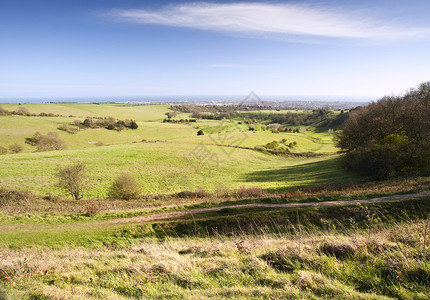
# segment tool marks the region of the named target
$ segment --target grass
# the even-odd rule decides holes
[[[56,115],[71,116],[79,118],[92,117],[112,117],[120,119],[132,119],[139,122],[161,120],[165,117],[165,113],[169,111],[169,105],[135,105],[113,104],[100,104],[78,103],[63,103],[25,103],[21,105],[17,103],[1,103],[0,106],[9,111],[14,111],[21,107],[25,107],[32,113],[38,114],[43,113],[52,113]]]
[[[430,291],[427,283],[430,277],[429,253],[422,239],[422,234],[426,224],[423,220],[389,227],[383,226],[370,232],[356,229],[346,232],[327,230],[289,234],[235,235],[230,237],[182,238],[169,238],[158,242],[148,239],[125,244],[120,242],[104,246],[55,248],[39,247],[3,248],[1,253],[0,272],[4,296],[23,299],[116,299],[171,298],[177,299],[202,298],[259,299],[263,298],[314,299],[339,298],[366,299],[386,299],[391,298],[414,299],[426,299]]]
[[[86,192],[86,197],[104,197],[112,181],[122,172],[129,172],[135,176],[146,194],[177,192],[184,190],[196,190],[199,186],[212,191],[221,186],[232,188],[244,185],[250,186],[257,185],[274,190],[288,189],[288,187],[311,185],[330,181],[334,179],[344,181],[354,180],[355,176],[349,174],[341,168],[335,156],[318,158],[288,158],[269,155],[250,150],[229,148],[227,153],[224,148],[215,146],[206,146],[203,150],[208,152],[201,152],[200,146],[195,144],[166,142],[148,143],[139,143],[123,145],[116,145],[78,150],[68,150],[48,152],[24,153],[0,156],[0,185],[19,190],[30,190],[42,195],[67,195],[64,191],[59,190],[55,185],[57,181],[55,175],[58,166],[63,166],[70,163],[80,161],[84,163],[89,171],[88,175],[92,184],[91,188]],[[326,172],[321,169],[331,167]]]
[[[415,200],[403,200],[363,205],[354,205],[339,207],[301,208],[297,209],[279,208],[235,208],[192,215],[176,216],[166,216],[167,221],[121,220],[125,218],[160,212],[170,212],[181,208],[169,207],[153,210],[137,210],[126,212],[110,212],[90,217],[81,214],[65,215],[30,215],[14,218],[3,217],[0,227],[0,242],[11,247],[21,247],[27,245],[63,246],[68,244],[89,246],[96,243],[148,236],[162,238],[169,236],[185,236],[196,235],[201,236],[237,233],[257,233],[264,231],[268,233],[285,232],[291,232],[297,230],[298,226],[303,230],[312,230],[316,228],[325,228],[328,224],[323,220],[329,220],[332,227],[347,228],[353,223],[362,228],[368,221],[369,212],[382,223],[389,224],[407,219],[413,220],[425,218],[430,211],[430,198],[424,198]]]
[[[408,178],[381,182],[368,182],[350,185],[336,183],[288,191],[277,197],[257,187],[232,189],[220,188],[213,193],[200,189],[196,191],[185,191],[178,194],[152,195],[141,199],[134,199],[126,201],[113,199],[94,199],[74,201],[69,197],[59,197],[45,198],[26,192],[22,192],[5,189],[0,190],[0,205],[1,209],[0,224],[55,224],[81,222],[101,221],[138,216],[161,212],[185,210],[189,209],[255,203],[299,203],[326,201],[365,199],[383,196],[406,194],[411,194],[423,191],[429,190],[430,178],[423,177],[412,179]],[[95,207],[95,214],[89,215],[87,211]]]

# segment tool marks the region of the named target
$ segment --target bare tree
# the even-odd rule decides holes
[[[58,185],[63,188],[69,191],[75,201],[83,198],[84,194],[84,190],[87,185],[86,166],[81,162],[71,165],[67,166],[63,168],[59,168],[57,175],[59,181]]]

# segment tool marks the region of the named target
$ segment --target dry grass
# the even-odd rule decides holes
[[[285,199],[303,199],[311,197],[345,196],[365,195],[382,194],[402,193],[426,190],[430,189],[430,177],[418,177],[416,178],[403,178],[386,181],[374,181],[355,184],[335,183],[322,184],[311,187],[290,191],[281,195]]]
[[[336,184],[326,184],[280,194],[276,193],[270,193],[260,187],[243,187],[232,189],[220,186],[213,193],[201,188],[194,191],[185,191],[173,194],[155,195],[144,195],[139,198],[126,201],[115,199],[90,199],[75,201],[65,197],[51,196],[41,197],[26,191],[17,191],[4,188],[0,188],[0,210],[3,214],[14,216],[29,214],[89,214],[88,208],[97,202],[97,209],[95,213],[106,212],[118,213],[125,212],[131,212],[137,210],[156,209],[164,207],[171,209],[178,207],[197,204],[214,205],[229,201],[234,201],[248,199],[255,199],[267,197],[281,197],[286,202],[308,199],[313,202],[316,198],[330,200],[364,198],[376,195],[384,195],[422,191],[430,189],[430,177],[421,177],[417,178],[409,178],[378,182],[370,182],[352,185]]]
[[[95,299],[173,298],[180,299],[213,297],[217,298],[252,299],[267,298],[316,299],[329,297],[359,299],[383,299],[387,297],[425,299],[430,291],[427,284],[430,277],[430,252],[423,242],[424,222],[419,222],[377,230],[370,236],[365,232],[356,231],[349,235],[325,232],[295,236],[244,236],[191,239],[170,239],[160,242],[147,240],[129,245],[112,245],[92,249],[82,248],[56,249],[29,247],[18,250],[6,248],[1,249],[0,260],[0,278],[11,298],[38,299]]]

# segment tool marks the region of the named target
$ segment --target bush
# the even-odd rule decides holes
[[[129,173],[122,173],[115,179],[111,186],[108,194],[110,198],[117,199],[128,200],[137,198],[140,194],[140,187],[138,183],[133,176]]]
[[[27,108],[23,107],[19,107],[14,113],[18,115],[26,115],[24,116],[30,115],[30,111]]]
[[[79,130],[79,128],[77,128],[70,126],[66,125],[62,125],[58,127],[58,130],[61,130],[66,132],[70,134],[76,134]]]
[[[203,130],[199,130],[197,133],[197,136],[201,135],[205,135],[204,134]]]
[[[0,107],[0,116],[3,116],[10,115],[10,112],[2,107]]]
[[[263,197],[267,194],[265,190],[260,187],[248,187],[242,186],[238,188],[233,190],[229,193],[229,195],[237,198],[254,198]]]
[[[45,151],[62,150],[66,148],[66,143],[59,137],[57,133],[56,133],[51,132],[44,136],[41,136],[37,144],[37,149],[36,151],[40,152]]]
[[[80,162],[81,163],[76,163],[72,165],[67,166],[63,168],[59,168],[57,175],[59,180],[58,185],[69,192],[74,200],[78,200],[83,198],[85,189],[87,185],[87,181],[86,168],[84,164]]]
[[[199,190],[193,191],[187,191],[189,190],[182,191],[173,195],[174,197],[183,198],[203,198],[208,197],[211,195],[207,191],[201,188],[197,189]]]
[[[117,120],[112,117],[98,118],[92,118],[88,117],[82,122],[78,121],[80,120],[75,120],[71,125],[75,126],[79,128],[104,128],[110,130],[115,130],[120,131],[124,129],[124,127],[132,129],[137,129],[138,127],[137,123],[135,121],[131,120],[127,120],[123,121],[121,120]]]
[[[93,128],[95,126],[92,118],[87,118],[82,122],[82,126],[86,127],[87,128]]]
[[[49,151],[58,150],[62,150],[66,148],[66,143],[61,139],[57,133],[53,132],[48,133],[47,135],[43,135],[39,132],[37,132],[30,138],[26,138],[26,143],[37,147],[36,151],[38,152]]]
[[[100,212],[100,207],[97,201],[93,199],[91,199],[84,205],[85,213],[86,215],[90,217],[94,216]]]
[[[0,155],[8,154],[7,153],[8,151],[5,147],[1,146],[0,147]]]
[[[135,121],[131,120],[126,120],[125,123],[125,127],[127,127],[131,129],[137,129],[138,127],[137,123]]]
[[[33,198],[35,197],[33,196],[31,192],[27,191],[21,191],[13,190],[2,187],[0,187],[0,207],[3,206],[7,205],[11,203],[21,203]]]
[[[14,154],[22,152],[23,148],[21,145],[17,144],[14,144],[9,147],[9,151],[12,153],[16,153]]]
[[[278,142],[274,140],[274,141],[267,143],[265,147],[267,149],[277,149],[279,147],[279,143]]]
[[[39,141],[42,136],[40,132],[37,131],[33,136],[29,138],[25,138],[25,143],[32,145],[30,146],[35,146],[37,145]]]

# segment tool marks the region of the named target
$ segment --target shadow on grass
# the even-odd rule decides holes
[[[285,185],[278,188],[269,188],[268,192],[279,192],[296,190],[299,188],[314,186],[321,184],[329,184],[333,183],[340,184],[345,184],[357,182],[363,180],[363,178],[346,170],[341,166],[339,157],[335,157],[315,162],[306,163],[299,165],[276,169],[252,172],[245,175],[246,176],[245,180],[248,182],[262,183],[267,182],[284,182]]]

